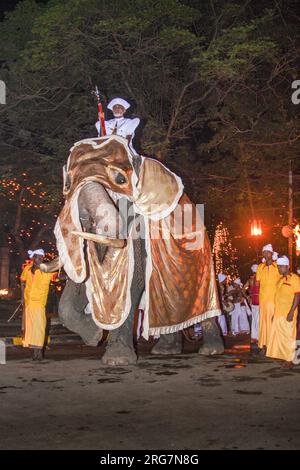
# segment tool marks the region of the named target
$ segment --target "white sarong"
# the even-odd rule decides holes
[[[219,316],[218,315],[217,319],[219,326],[222,332],[222,335],[225,336],[228,334],[228,330],[227,325],[226,318],[224,314],[223,314]]]
[[[259,305],[253,305],[251,306],[252,314],[251,333],[251,339],[254,340],[258,340],[259,334]]]
[[[235,307],[231,315],[231,330],[234,335],[241,333],[247,333],[247,335],[250,331],[250,328],[247,313],[246,307],[241,305],[240,303],[235,303]]]

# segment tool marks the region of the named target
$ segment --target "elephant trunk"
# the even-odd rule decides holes
[[[59,257],[57,257],[55,258],[49,262],[43,263],[40,264],[40,270],[43,272],[47,273],[51,273],[57,271],[62,267],[62,263]]]
[[[123,247],[125,243],[122,235],[122,221],[117,208],[105,189],[101,184],[92,181],[87,183],[81,190],[78,201],[79,215],[83,229],[83,231],[73,231],[72,233],[85,239],[90,240],[103,245],[112,246],[119,248]]]

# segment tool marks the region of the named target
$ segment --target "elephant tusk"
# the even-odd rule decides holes
[[[123,248],[125,244],[125,240],[124,239],[120,239],[110,238],[102,235],[85,232],[73,231],[71,233],[75,235],[79,236],[87,240],[93,241],[97,243],[99,243],[117,248]]]
[[[51,273],[57,271],[62,267],[62,263],[59,257],[57,257],[55,258],[49,262],[45,263],[41,263],[39,267],[42,272]]]

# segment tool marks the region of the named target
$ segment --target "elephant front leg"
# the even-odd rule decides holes
[[[216,323],[215,318],[211,318],[206,320],[201,323],[203,330],[203,344],[199,351],[199,354],[206,355],[211,355],[220,354],[224,353],[224,346],[223,341],[221,337],[220,331]]]
[[[113,365],[122,365],[135,364],[137,360],[137,355],[134,347],[133,340],[134,316],[140,302],[142,294],[145,288],[145,263],[146,255],[144,241],[140,239],[133,240],[135,266],[131,288],[131,309],[128,317],[121,327],[116,330],[110,331],[106,351],[102,359],[102,364]]]
[[[90,346],[97,346],[101,339],[103,330],[98,327],[93,320],[91,315],[85,315],[84,310],[88,302],[86,295],[86,291],[85,284],[75,284],[72,280],[68,280],[59,303],[59,316],[66,327],[70,330],[80,335],[85,343]]]
[[[108,337],[108,342],[106,348],[105,354],[102,358],[102,362],[104,365],[115,366],[123,366],[137,363],[137,356],[134,348],[133,341],[133,322],[129,317],[121,327],[115,330],[110,331]]]

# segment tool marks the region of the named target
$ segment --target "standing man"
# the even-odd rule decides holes
[[[249,334],[250,329],[247,312],[251,313],[247,304],[243,291],[243,285],[239,277],[233,281],[233,290],[229,293],[233,296],[234,308],[231,314],[231,332],[233,335],[244,334]]]
[[[272,259],[274,252],[273,248],[271,244],[267,244],[262,248],[262,253],[265,260],[263,263],[259,264],[256,275],[256,279],[259,284],[259,303],[260,309],[259,332],[258,344],[262,354],[265,354],[269,342],[272,322],[275,310],[275,295],[277,282],[279,281],[280,277],[276,262]]]
[[[248,288],[248,294],[250,299],[251,307],[252,318],[251,325],[251,343],[257,343],[259,335],[259,285],[256,279],[256,275],[258,267],[258,264],[253,264],[251,267],[252,274],[246,283],[244,287],[244,293]]]
[[[271,328],[271,331],[266,354],[269,357],[284,360],[283,368],[290,368],[294,365],[292,362],[295,356],[296,344],[298,307],[300,299],[300,279],[298,275],[290,272],[289,267],[289,260],[287,256],[283,256],[277,259],[278,270],[281,276],[276,288],[275,299],[275,312]]]
[[[33,251],[29,250],[28,253],[32,263],[25,266],[22,272],[21,277],[22,300],[24,311],[24,323],[25,329],[23,343],[23,347],[27,347],[33,349],[33,360],[41,361],[43,358],[43,351],[45,338],[46,324],[46,314],[45,309],[49,291],[50,282],[55,279],[56,274],[50,273],[45,273],[40,270],[40,266],[45,256],[43,248]]]
[[[140,122],[140,118],[129,119],[131,118],[125,118],[124,115],[130,105],[127,101],[121,98],[113,98],[109,103],[107,107],[113,112],[114,118],[107,121],[105,121],[106,132],[108,136],[111,135],[118,135],[127,139],[130,148],[134,154],[138,153],[133,149],[132,143],[135,133],[135,131],[138,126]],[[98,120],[95,125],[97,129],[99,138],[101,134],[100,124]]]
[[[218,324],[222,332],[223,337],[228,335],[228,329],[227,324],[226,317],[224,313],[224,308],[226,289],[226,285],[227,277],[224,273],[219,273],[217,277],[218,277],[218,291],[220,300],[220,304],[222,309],[222,315],[218,316],[217,319]]]

